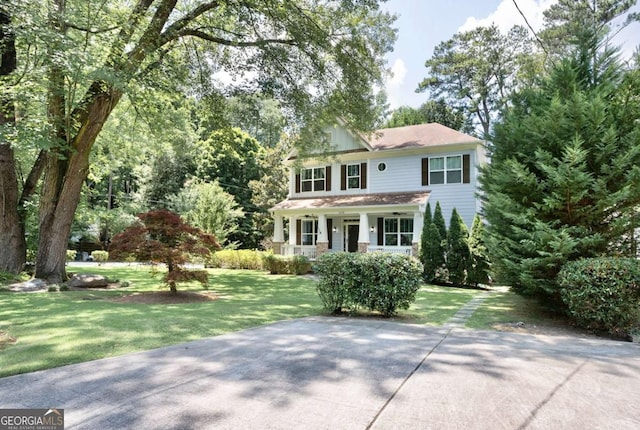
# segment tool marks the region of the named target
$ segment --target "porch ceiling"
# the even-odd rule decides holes
[[[420,205],[425,204],[430,192],[420,191],[422,192],[377,193],[369,194],[349,195],[331,196],[312,198],[290,198],[279,203],[270,210],[274,211],[289,210],[314,209],[347,208],[352,207],[367,207]]]

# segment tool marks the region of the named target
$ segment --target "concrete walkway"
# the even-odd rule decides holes
[[[635,344],[606,340],[543,336],[410,325],[378,320],[315,317],[288,321],[179,345],[0,379],[0,408],[55,407],[65,409],[66,429],[436,429],[639,429],[640,425],[640,346]]]
[[[462,328],[465,326],[466,322],[473,314],[478,307],[490,296],[491,292],[489,291],[484,291],[479,293],[472,299],[466,304],[457,311],[455,315],[445,322],[444,328]]]

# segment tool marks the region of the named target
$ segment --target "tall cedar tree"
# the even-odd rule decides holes
[[[423,238],[423,247],[422,256],[421,260],[424,267],[424,279],[428,282],[433,282],[437,281],[436,274],[438,269],[443,267],[445,263],[445,250],[443,244],[444,242],[441,237],[438,229],[433,222],[430,222],[426,230],[426,243]],[[423,228],[423,235],[425,230]]]
[[[433,222],[438,230],[440,236],[443,241],[447,239],[447,230],[444,217],[442,211],[439,201],[438,201],[435,208],[433,218]]]
[[[205,271],[183,271],[183,265],[188,262],[193,255],[204,257],[208,256],[212,251],[220,247],[215,237],[187,224],[176,214],[167,210],[157,210],[138,215],[141,222],[133,225],[113,238],[110,248],[111,257],[117,259],[132,255],[139,261],[147,261],[163,263],[167,266],[168,272],[164,279],[172,293],[176,293],[176,282],[194,279],[206,284],[207,278]]]
[[[482,220],[477,213],[474,218],[468,243],[471,256],[471,263],[467,275],[467,284],[477,286],[480,284],[488,284],[490,281],[489,275],[490,265],[488,257],[488,253],[484,239],[484,225]]]
[[[446,261],[446,266],[448,270],[449,280],[456,285],[464,285],[467,273],[470,267],[471,260],[471,256],[468,243],[468,230],[462,219],[455,208],[453,208],[449,225],[449,229],[447,238]]]
[[[559,287],[555,280],[558,270],[568,261],[591,256],[628,254],[633,230],[640,225],[640,128],[636,125],[640,114],[640,74],[638,70],[622,71],[613,51],[599,49],[601,40],[595,35],[577,49],[573,57],[562,61],[551,72],[540,88],[520,92],[495,129],[492,163],[482,169],[481,178],[485,217],[488,222],[487,244],[496,273],[500,281],[513,286],[515,291],[557,301],[559,297]]]
[[[423,222],[423,226],[421,234],[420,253],[420,259],[424,268],[423,277],[428,282],[432,282],[435,278],[436,269],[444,263],[444,251],[441,245],[442,238],[437,233],[437,229],[433,224],[430,203],[427,203]]]

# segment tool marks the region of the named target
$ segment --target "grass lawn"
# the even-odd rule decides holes
[[[0,330],[18,340],[0,349],[0,377],[169,345],[216,335],[282,320],[321,313],[321,303],[315,292],[315,283],[310,279],[292,276],[269,275],[265,273],[249,271],[211,270],[209,289],[220,296],[219,300],[175,305],[165,304],[138,304],[116,303],[108,300],[124,294],[164,290],[159,274],[152,278],[147,267],[132,266],[115,268],[97,267],[68,269],[77,273],[98,273],[130,283],[129,287],[112,291],[69,291],[54,293],[16,293],[0,292]],[[178,291],[202,291],[201,285],[196,282],[179,285]]]
[[[540,325],[551,326],[557,324],[566,324],[566,318],[542,306],[539,302],[532,298],[523,297],[512,292],[495,292],[480,305],[466,323],[466,328],[481,329],[492,329],[495,325],[521,322],[527,325]]]
[[[160,347],[240,330],[282,320],[324,314],[321,304],[315,290],[315,282],[309,278],[286,275],[270,275],[265,272],[216,269],[210,269],[209,290],[219,296],[215,301],[175,304],[144,304],[115,302],[111,300],[128,294],[165,291],[160,273],[151,276],[149,266],[70,267],[69,272],[102,274],[110,278],[129,282],[129,287],[112,290],[90,290],[47,293],[11,293],[0,290],[0,335],[16,339],[15,343],[0,342],[0,377]],[[474,297],[480,291],[425,285],[419,291],[416,302],[407,310],[401,310],[392,320],[417,324],[441,325],[456,313],[458,309]],[[475,328],[490,328],[494,322],[524,320],[530,311],[527,301],[511,293],[495,293],[474,315],[467,326]],[[195,282],[178,285],[178,291],[202,291],[201,284]],[[364,313],[361,317],[377,316]]]

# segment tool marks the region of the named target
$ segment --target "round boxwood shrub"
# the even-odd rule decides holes
[[[634,259],[614,258],[589,258],[566,263],[558,275],[558,282],[561,287],[561,296],[572,318],[582,327],[590,329],[605,330],[612,334],[624,335],[640,322],[640,262]]]
[[[366,254],[337,252],[324,254],[318,260],[314,269],[319,278],[317,291],[326,309],[335,313],[343,310],[354,311],[361,307],[374,311],[378,311],[387,316],[395,314],[398,309],[407,309],[415,300],[416,294],[421,284],[423,267],[417,259],[403,255],[379,252]]]

